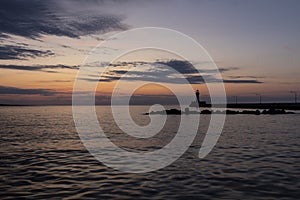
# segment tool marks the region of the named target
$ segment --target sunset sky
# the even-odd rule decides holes
[[[0,5],[0,104],[36,104],[40,105],[65,104],[71,104],[73,85],[79,67],[84,61],[89,52],[102,41],[116,33],[134,28],[147,27],[160,27],[172,29],[183,33],[193,38],[207,50],[222,74],[229,102],[235,100],[235,95],[242,101],[256,102],[258,94],[262,96],[264,102],[294,102],[293,94],[289,91],[300,91],[300,83],[299,79],[300,71],[300,1],[294,0],[219,0],[211,1],[207,0],[199,1],[195,0],[179,1],[164,0],[160,1],[149,1],[127,0],[123,1],[101,0],[76,1],[66,0],[39,1],[3,0]],[[165,64],[186,75],[191,76],[192,65],[176,56],[154,51],[145,51],[126,56],[116,61],[114,66],[106,70],[110,76],[100,80],[102,86],[98,90],[98,96],[99,104],[104,104],[108,102],[111,91],[117,81],[130,66],[143,63],[135,72],[135,78],[129,78],[123,85],[125,89],[133,82],[140,81],[137,75],[149,76],[149,66],[156,67],[160,64]],[[137,90],[140,100],[148,103],[145,99],[161,97],[168,100],[169,90],[153,85]],[[198,75],[189,79],[194,89],[200,89],[205,99],[209,95],[206,89],[206,85]],[[108,54],[124,47],[122,43],[115,42],[115,46],[106,48],[103,54]],[[87,84],[94,81],[98,81],[99,77],[90,77],[85,80]],[[162,79],[150,80],[161,84]],[[211,82],[218,82],[212,75]],[[203,72],[203,76],[209,76],[209,72]],[[82,91],[82,95],[90,91]]]

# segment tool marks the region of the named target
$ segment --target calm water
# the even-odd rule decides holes
[[[135,199],[181,199],[185,198],[210,199],[299,199],[300,195],[300,114],[268,116],[240,115],[227,116],[224,130],[217,144],[211,153],[204,159],[197,158],[199,150],[210,116],[203,116],[198,134],[193,144],[183,156],[171,165],[158,171],[140,174],[130,174],[114,170],[103,165],[87,152],[76,133],[72,117],[71,107],[0,107],[0,151],[0,199],[14,199],[18,198],[39,199],[51,198],[56,199]],[[179,116],[168,116],[168,121],[165,128],[155,138],[140,140],[134,140],[123,134],[113,122],[108,107],[96,107],[100,122],[111,140],[122,148],[132,151],[149,151],[167,144],[173,137],[177,127]],[[132,115],[138,124],[144,125],[149,122],[149,117],[140,114],[147,111],[147,107],[132,107]]]

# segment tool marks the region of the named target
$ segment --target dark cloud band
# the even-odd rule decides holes
[[[67,69],[76,70],[80,68],[77,66],[71,66],[59,64],[57,65],[39,65],[35,66],[25,65],[0,65],[0,69],[6,69],[17,70],[34,71],[52,72],[54,71],[49,71],[51,68],[52,70],[59,69]]]
[[[81,77],[81,80],[92,82],[96,81],[103,82],[110,82],[115,81],[120,79],[128,81],[143,81],[154,82],[167,83],[180,84],[184,83],[183,79],[185,79],[191,84],[215,83],[219,83],[224,82],[224,83],[255,84],[259,84],[264,82],[256,80],[252,75],[252,79],[238,79],[234,78],[225,80],[214,77],[218,72],[222,73],[230,71],[240,69],[236,67],[216,69],[203,69],[199,72],[190,62],[181,60],[166,60],[168,61],[144,62],[140,61],[134,62],[122,62],[116,63],[109,65],[109,69],[100,79],[95,79],[93,76],[89,77]],[[147,70],[139,71],[133,69],[129,70],[132,67],[136,67],[139,65],[143,66],[148,65],[152,66],[151,70]],[[177,74],[180,74],[184,77],[178,77]],[[238,76],[241,78],[242,76]]]
[[[45,57],[49,56],[53,56],[54,54],[52,51],[48,50],[45,51],[41,50],[34,49],[30,49],[26,47],[21,46],[9,45],[2,45],[4,46],[0,46],[0,60],[27,60],[28,58]]]
[[[47,1],[32,0],[28,1],[16,0],[0,0],[0,37],[7,37],[6,34],[16,35],[25,37],[35,39],[43,35],[48,35],[65,36],[75,38],[86,35],[98,33],[104,33],[115,30],[123,30],[128,27],[122,21],[123,17],[111,14],[87,13],[75,15],[68,14],[65,10],[59,8],[55,5],[62,2],[57,0]]]
[[[34,95],[51,96],[57,94],[59,93],[55,91],[54,90],[46,89],[28,89],[13,87],[4,86],[0,86],[0,95]]]

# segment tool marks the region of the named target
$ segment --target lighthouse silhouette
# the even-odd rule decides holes
[[[195,93],[197,99],[198,105],[199,108],[200,106],[200,93],[198,89],[197,89]]]

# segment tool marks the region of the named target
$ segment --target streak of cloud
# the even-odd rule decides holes
[[[29,58],[44,57],[53,56],[54,54],[53,52],[49,50],[43,51],[44,50],[30,49],[28,48],[23,46],[7,45],[2,45],[4,46],[0,46],[0,60],[26,60]]]
[[[54,71],[49,71],[51,68],[51,70],[64,69],[76,70],[80,68],[77,66],[72,66],[59,64],[57,65],[38,65],[34,66],[28,65],[0,65],[0,69],[18,70],[31,71],[39,71],[51,73],[56,72]]]
[[[61,92],[56,92],[55,90],[47,89],[27,89],[14,87],[6,86],[0,86],[0,95],[37,95],[48,96],[52,96],[56,94],[58,94]]]
[[[190,62],[181,60],[166,60],[168,61],[144,62],[140,61],[134,62],[121,62],[112,64],[109,66],[109,70],[105,72],[103,76],[97,79],[93,76],[87,77],[82,77],[79,79],[91,82],[110,82],[115,81],[121,79],[127,81],[139,81],[156,82],[163,83],[184,84],[186,79],[190,84],[219,83],[224,82],[224,83],[241,84],[260,84],[264,82],[257,80],[253,75],[251,80],[249,77],[244,77],[248,79],[239,79],[235,78],[231,79],[224,79],[216,78],[217,69],[207,69],[197,70]],[[221,68],[219,71],[221,73],[239,69],[240,68],[234,67],[229,68]],[[138,65],[142,68],[135,69]],[[243,76],[238,76],[236,77],[241,78]]]

